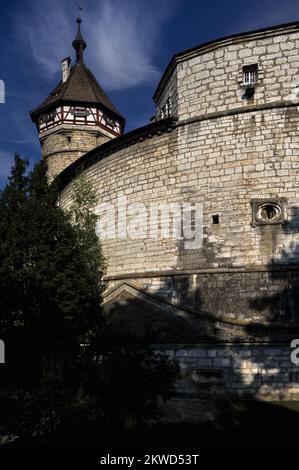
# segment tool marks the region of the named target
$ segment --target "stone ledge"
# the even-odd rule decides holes
[[[275,109],[275,110],[279,109],[290,108],[299,106],[299,101],[279,101],[270,103],[255,105],[250,105],[247,107],[241,107],[230,109],[223,111],[219,111],[211,113],[207,113],[182,120],[177,122],[177,126],[179,127],[199,122],[207,121],[215,119],[233,116],[240,114],[251,113],[261,111],[265,111]]]
[[[106,281],[119,281],[128,279],[151,278],[157,278],[179,276],[183,276],[195,274],[203,275],[210,274],[227,274],[244,273],[277,272],[293,272],[299,271],[299,264],[289,265],[258,266],[247,266],[235,268],[234,267],[228,268],[208,268],[204,269],[176,270],[147,271],[143,272],[138,272],[124,273],[116,275],[105,276]]]

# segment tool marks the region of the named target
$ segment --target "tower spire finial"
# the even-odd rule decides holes
[[[72,44],[74,48],[76,51],[76,56],[77,62],[82,61],[83,61],[83,52],[87,46],[87,44],[84,39],[81,33],[81,25],[82,21],[80,17],[78,17],[76,21],[77,21],[78,27],[77,34]]]

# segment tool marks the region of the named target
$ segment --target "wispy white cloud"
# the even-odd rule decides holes
[[[153,24],[150,27],[151,19],[147,17],[148,11],[144,12],[140,6],[144,2],[138,3],[134,1],[126,3],[123,8],[116,2],[112,2],[104,1],[102,5],[95,29],[92,35],[93,39],[92,54],[92,58],[95,63],[97,58],[101,74],[101,78],[111,89],[123,88],[136,85],[156,78],[158,73],[152,62],[152,43],[158,26]]]
[[[44,74],[52,75],[56,73],[59,66],[59,61],[68,55],[71,32],[70,16],[67,11],[72,2],[68,1],[50,0],[41,1],[33,0],[30,2],[26,2],[21,6],[19,11],[14,11],[13,21],[14,21],[15,36],[18,42],[30,45],[29,53],[35,60]],[[24,49],[25,54],[27,49]]]
[[[87,2],[82,13],[83,21],[82,28],[84,36],[88,43],[88,64],[103,85],[106,89],[121,90],[156,80],[160,74],[154,63],[154,55],[159,39],[162,26],[167,20],[176,7],[180,0],[175,0],[164,2],[156,0],[98,0],[91,2]],[[76,9],[76,2],[69,0],[46,0],[42,1],[32,0],[27,11],[15,16],[15,30],[20,41],[29,41],[33,57],[44,73],[53,76],[59,69],[59,61],[72,53],[71,43],[74,37],[76,29],[75,19]]]

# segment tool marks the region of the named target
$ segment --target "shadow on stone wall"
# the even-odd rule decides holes
[[[262,313],[266,310],[271,310],[271,320],[276,323],[295,325],[299,325],[299,244],[296,240],[296,235],[298,239],[299,229],[299,207],[294,207],[290,218],[287,224],[281,227],[281,233],[290,237],[294,235],[294,240],[292,240],[287,248],[282,249],[279,258],[273,258],[268,265],[269,273],[269,279],[276,283],[280,282],[285,285],[278,293],[268,293],[261,298],[252,299],[249,303],[250,309],[256,310]],[[275,251],[277,242],[276,238],[272,249]]]
[[[113,300],[106,305],[108,334],[120,339],[125,337],[138,338],[149,343],[158,345],[169,354],[176,356],[181,364],[182,376],[185,381],[180,390],[182,395],[200,397],[204,396],[214,399],[220,398],[215,387],[203,387],[199,374],[213,368],[222,373],[226,381],[226,386],[220,387],[221,397],[228,398],[235,393],[258,398],[267,394],[276,400],[285,399],[287,389],[292,389],[291,398],[299,397],[298,372],[290,358],[291,352],[290,343],[295,338],[299,338],[299,271],[297,270],[299,258],[299,246],[294,239],[298,232],[299,220],[299,209],[293,209],[288,225],[268,227],[275,231],[274,244],[271,249],[275,253],[278,228],[282,234],[295,237],[289,247],[282,250],[279,258],[273,257],[263,275],[267,288],[263,287],[259,290],[259,277],[249,279],[249,295],[236,281],[238,274],[234,273],[233,279],[235,283],[231,288],[235,290],[232,301],[236,310],[240,308],[244,309],[240,318],[222,316],[213,310],[207,310],[207,295],[194,280],[193,275],[168,276],[152,294],[139,287],[122,284],[117,288]],[[227,309],[226,296],[230,296],[229,286],[223,282],[223,292],[219,280],[216,304],[220,311]],[[211,286],[210,298],[216,293]]]

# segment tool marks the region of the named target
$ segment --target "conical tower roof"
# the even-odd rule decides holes
[[[71,68],[69,78],[64,82],[61,80],[47,98],[36,108],[30,112],[32,120],[35,122],[40,114],[60,104],[84,105],[99,105],[107,111],[124,122],[124,118],[112,103],[90,70],[86,66],[83,59],[83,52],[87,45],[82,35],[80,28],[81,19],[77,19],[78,25],[78,31],[75,39],[73,42],[73,46],[76,51],[76,64]]]

